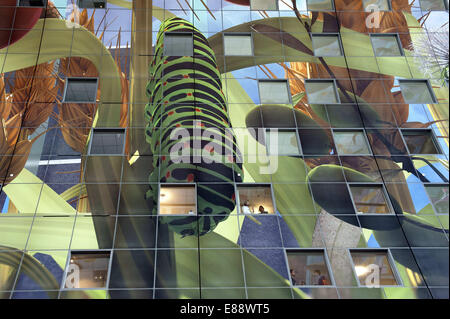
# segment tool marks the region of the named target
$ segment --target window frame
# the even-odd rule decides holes
[[[447,11],[449,10],[448,5],[448,1],[442,0],[441,1],[443,2],[444,8],[443,10],[436,10],[432,9],[424,10],[422,7],[422,0],[419,0],[419,7],[422,12],[426,12],[441,11]]]
[[[289,80],[286,78],[283,79],[282,78],[278,79],[257,79],[258,94],[260,103],[260,105],[280,104],[284,104],[292,106],[292,97],[290,93],[290,89]],[[276,82],[281,83],[285,83],[286,85],[287,95],[288,99],[288,103],[276,102],[274,102],[266,103],[262,101],[261,94],[260,84],[261,82],[274,83]]]
[[[308,101],[309,104],[322,104],[327,105],[325,104],[332,105],[342,104],[339,96],[338,89],[336,83],[336,79],[332,78],[334,79],[305,79],[304,82],[305,87],[305,91]],[[306,83],[321,83],[319,82],[328,83],[333,83],[333,89],[337,103],[328,103],[330,102],[325,103],[317,102],[313,102],[309,101],[308,93],[308,89],[307,88]]]
[[[394,208],[390,200],[389,195],[383,183],[377,183],[379,182],[372,183],[350,182],[346,182],[347,186],[350,196],[355,212],[356,216],[391,216],[396,215]],[[351,188],[352,186],[357,187],[364,188],[362,187],[372,188],[376,187],[381,189],[383,195],[387,206],[389,211],[389,213],[359,213],[356,204]]]
[[[406,149],[408,153],[408,155],[412,156],[423,155],[444,155],[435,135],[433,130],[429,128],[399,128],[400,134]],[[408,132],[406,131],[414,132],[418,132],[422,131],[424,132],[428,132],[431,139],[437,151],[437,153],[430,153],[432,154],[424,153],[411,153],[410,151],[404,135],[403,132]]]
[[[195,54],[194,53],[195,49],[194,42],[194,32],[172,32],[168,31],[170,32],[164,32],[163,35],[163,46],[164,44],[163,51],[163,56],[166,57],[173,57],[186,56],[191,57],[193,58]],[[166,42],[166,36],[169,35],[169,37],[173,36],[175,37],[190,36],[192,41],[192,51],[190,55],[167,55],[166,52],[167,45]]]
[[[330,262],[328,256],[327,252],[327,248],[304,247],[306,248],[283,248],[284,253],[285,261],[289,278],[289,280],[291,287],[312,288],[331,288],[336,287],[336,282],[335,282]],[[302,252],[319,253],[323,253],[325,264],[327,268],[328,274],[330,281],[330,285],[326,285],[322,286],[318,285],[293,285],[291,276],[290,272],[290,268],[288,256],[288,251],[295,252]]]
[[[167,183],[163,183],[159,182],[158,185],[158,192],[157,199],[158,197],[157,215],[155,216],[160,217],[199,217],[198,210],[198,192],[197,183],[194,182],[190,183],[186,182],[178,183],[169,182]],[[172,186],[176,187],[183,186],[192,186],[194,187],[195,195],[195,214],[161,214],[161,207],[160,209],[161,203],[160,199],[161,191],[161,187],[164,186]]]
[[[63,274],[63,279],[61,285],[61,291],[69,291],[92,290],[108,290],[109,288],[111,271],[113,255],[113,249],[69,249],[68,253],[68,257],[66,263]],[[84,253],[88,254],[99,253],[109,253],[109,257],[107,273],[107,277],[105,283],[105,287],[81,288],[83,287],[75,288],[69,288],[65,287],[67,279],[69,265],[72,258],[72,252]]]
[[[266,150],[266,155],[269,156],[278,156],[276,157],[285,156],[298,157],[302,156],[303,153],[297,128],[291,128],[293,129],[287,128],[277,128],[277,132],[287,132],[294,133],[296,138],[297,144],[298,154],[271,154],[269,151],[270,148],[267,147],[267,136],[268,130],[274,129],[272,128],[265,128],[264,133],[264,138]]]
[[[336,58],[340,57],[344,57],[344,50],[342,42],[340,35],[340,33],[326,32],[328,33],[320,33],[312,32],[310,33],[311,37],[312,50],[315,57],[332,57]],[[315,51],[314,44],[314,40],[313,42],[314,37],[329,37],[331,36],[336,36],[337,38],[338,43],[340,52],[340,55],[316,55],[314,51]]]
[[[355,265],[352,254],[351,255],[352,251],[358,252],[379,252],[377,251],[385,252],[389,265],[391,268],[394,278],[398,285],[379,285],[379,288],[393,288],[404,287],[404,284],[395,264],[395,261],[392,255],[390,248],[360,248],[354,247],[356,248],[347,248],[347,253],[352,267],[352,271],[357,284],[359,288],[371,288],[367,286],[362,284],[361,284],[358,276],[356,272]]]
[[[97,94],[99,86],[99,78],[97,77],[66,77],[64,89],[63,94],[63,98],[62,103],[81,104],[93,104],[98,103],[97,100]],[[66,101],[67,90],[69,85],[70,80],[94,80],[95,78],[96,83],[95,90],[95,94],[94,101]]]
[[[403,99],[405,100],[405,104],[422,104],[420,105],[427,104],[438,104],[438,101],[431,84],[429,79],[400,79],[399,78],[398,83]],[[404,95],[402,90],[401,83],[409,83],[425,83],[427,87],[429,93],[432,100],[432,102],[423,103],[411,102],[407,102]]]
[[[277,212],[275,197],[274,192],[272,185],[272,183],[255,183],[246,182],[242,182],[238,183],[234,183],[235,189],[235,194],[237,194],[236,198],[237,214],[238,216],[242,216],[251,215],[249,216],[262,215],[258,213],[244,214],[241,210],[240,195],[239,191],[239,187],[241,186],[245,187],[246,186],[254,187],[261,186],[268,186],[270,189],[271,198],[274,211],[274,213],[272,214],[267,214],[268,216],[273,215],[278,215]]]
[[[340,156],[374,156],[371,148],[371,144],[369,142],[367,134],[364,128],[354,128],[356,129],[348,128],[331,128],[331,131],[333,136],[333,140],[336,150],[337,155]],[[368,154],[360,153],[345,153],[341,154],[338,147],[335,136],[335,132],[358,132],[362,133],[365,142],[368,150],[369,152]]]
[[[254,57],[254,42],[253,33],[251,32],[237,32],[233,33],[228,32],[224,32],[222,37],[223,39],[223,55],[226,57]],[[251,48],[251,54],[249,55],[240,55],[234,54],[230,55],[226,54],[225,49],[225,38],[226,36],[231,37],[229,36],[234,37],[232,36],[239,37],[250,36]]]
[[[126,132],[127,134],[126,128],[116,127],[95,128],[93,127],[91,128],[89,144],[87,154],[87,156],[124,156],[125,152],[125,148],[126,140],[125,142]],[[99,132],[103,131],[108,132],[115,132],[119,133],[119,131],[123,134],[122,139],[122,150],[120,154],[92,154],[91,151],[92,145],[94,138],[95,131],[99,131]]]
[[[398,33],[369,33],[370,40],[374,55],[375,58],[396,57],[404,57],[405,53]],[[376,50],[372,40],[374,38],[388,38],[390,37],[395,37],[400,54],[401,55],[378,55],[376,54]]]

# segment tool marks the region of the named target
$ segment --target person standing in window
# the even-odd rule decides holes
[[[295,279],[296,273],[297,272],[293,269],[290,269],[290,274],[292,282],[293,287],[294,286],[298,284],[297,283]]]
[[[320,270],[315,270],[314,273],[317,278],[317,285],[328,285],[328,282],[325,276],[321,274]]]
[[[259,213],[262,214],[268,214],[267,210],[266,212],[263,206],[261,204],[259,207]]]
[[[247,199],[244,203],[244,205],[243,205],[241,210],[243,214],[252,214],[252,213],[249,206],[250,204],[248,200]]]

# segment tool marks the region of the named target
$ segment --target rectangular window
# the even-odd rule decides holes
[[[265,137],[266,146],[268,154],[278,156],[285,156],[292,155],[290,156],[300,155],[300,151],[298,139],[297,135],[295,130],[287,130],[267,129]]]
[[[309,11],[333,11],[334,9],[334,4],[333,0],[307,0],[307,7]]]
[[[390,260],[391,259],[388,250],[351,250],[350,252],[354,267],[354,271],[357,279],[360,286],[396,286],[400,284],[395,273],[393,265]]]
[[[402,56],[403,54],[401,47],[401,43],[399,38],[397,34],[371,34],[370,37],[372,44],[375,56],[380,57],[389,57]]]
[[[25,7],[45,7],[47,3],[47,0],[18,0],[18,6]]]
[[[253,56],[253,51],[252,38],[251,34],[224,34],[224,52],[225,56]]]
[[[387,197],[382,185],[368,185],[350,184],[350,188],[353,199],[354,204],[358,214],[388,214],[392,213],[390,206],[387,201]]]
[[[334,80],[305,80],[305,87],[309,104],[338,104],[340,103],[336,87]]]
[[[327,57],[331,57],[342,56],[342,49],[339,36],[338,34],[312,34],[312,44],[315,56]]]
[[[78,0],[78,4],[79,8],[106,8],[107,1],[103,0]]]
[[[258,83],[261,104],[289,104],[291,103],[289,90],[288,86],[288,82],[285,80],[259,80]]]
[[[273,203],[272,196],[271,186],[266,184],[238,184],[237,186],[240,209],[240,214],[274,214],[275,212]]]
[[[197,199],[196,184],[160,184],[159,193],[159,215],[197,215]]]
[[[449,213],[449,186],[447,185],[425,185],[425,188],[430,198],[433,205],[434,209],[437,214],[444,214],[448,215]]]
[[[432,131],[428,129],[403,129],[401,131],[407,147],[410,154],[440,154]]]
[[[164,33],[164,56],[193,56],[193,42],[194,42],[192,33]]]
[[[278,10],[278,1],[276,0],[250,0],[250,6],[251,10],[255,10],[270,11]]]
[[[304,250],[286,250],[291,280],[293,286],[327,286],[332,285],[328,264],[323,250],[314,250],[306,249]]]
[[[412,104],[432,104],[437,102],[435,98],[429,81],[425,80],[399,80],[399,83],[401,90],[405,103]]]
[[[363,4],[364,10],[365,12],[380,11],[390,11],[391,9],[390,0],[363,0]]]
[[[124,150],[125,129],[119,128],[107,129],[103,129],[98,128],[93,130],[92,134],[89,155],[119,155],[123,154]]]
[[[444,0],[420,0],[420,7],[422,11],[444,11],[447,9],[446,6],[447,5]]]
[[[65,288],[105,288],[107,284],[110,256],[110,251],[72,251],[70,254],[70,258],[67,271],[66,270]]]
[[[333,130],[333,135],[336,147],[339,155],[371,155],[368,144],[364,131],[360,130],[355,131],[345,130]]]
[[[95,103],[97,95],[97,78],[67,78],[66,81],[64,100],[65,103]]]

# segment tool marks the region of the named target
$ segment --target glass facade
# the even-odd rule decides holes
[[[449,185],[448,1],[442,0],[110,0],[106,1],[64,0],[32,1],[0,0],[0,298],[98,299],[137,298],[160,299],[317,299],[440,299],[449,297]]]

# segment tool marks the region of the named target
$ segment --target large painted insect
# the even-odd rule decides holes
[[[161,26],[157,38],[154,57],[149,68],[151,78],[147,86],[147,94],[149,101],[145,108],[146,128],[146,140],[150,145],[153,155],[153,170],[149,177],[150,188],[146,195],[146,200],[156,215],[158,204],[158,183],[197,183],[197,216],[165,216],[160,218],[171,230],[183,236],[203,235],[211,231],[233,211],[236,204],[234,182],[242,182],[242,165],[236,162],[237,153],[236,140],[230,129],[230,124],[220,76],[217,66],[215,56],[206,39],[193,25],[182,19],[175,17],[165,21]],[[164,38],[167,32],[193,34],[193,56],[164,56]],[[220,149],[224,155],[219,162],[208,163],[195,155],[198,150],[210,155]],[[178,145],[183,146],[188,155],[182,163],[170,156],[171,150]],[[213,129],[217,133],[214,139],[203,134]],[[171,137],[178,129],[189,135],[181,137],[175,134],[176,138]]]

